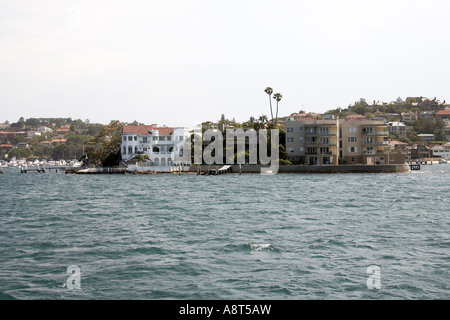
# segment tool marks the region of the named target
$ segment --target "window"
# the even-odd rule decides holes
[[[304,152],[304,147],[300,147],[300,152]]]
[[[172,137],[171,136],[167,136],[167,141],[171,141],[172,139]]]
[[[134,141],[137,141],[137,136],[134,136]]]
[[[357,137],[348,137],[348,142],[351,143],[356,143],[357,141]]]
[[[355,158],[351,158],[350,160],[351,162],[355,162],[357,160]]]
[[[319,133],[322,134],[328,134],[329,132],[329,127],[320,127],[319,129]]]
[[[357,151],[357,147],[349,147],[349,152],[352,153],[356,153]]]
[[[153,141],[158,141],[158,136],[153,136]]]
[[[303,132],[303,127],[300,127],[299,130],[301,132]]]
[[[329,138],[327,137],[321,137],[320,139],[320,143],[328,145],[326,144],[329,144]]]
[[[349,133],[356,133],[357,132],[357,128],[355,127],[349,127],[348,130]]]
[[[179,138],[179,141],[183,141],[184,139],[183,135],[182,137],[181,135]]]
[[[128,141],[132,141],[133,140],[132,136],[128,136]]]
[[[165,138],[165,136],[160,136],[159,139],[161,141],[165,141],[166,136]]]
[[[128,154],[131,154],[129,155],[133,154],[133,150],[132,146],[129,146],[128,149]]]
[[[147,143],[147,137],[143,137],[143,143]]]
[[[124,136],[123,139],[123,141],[126,141],[126,136]]]
[[[126,147],[123,147],[123,154],[126,155]]]

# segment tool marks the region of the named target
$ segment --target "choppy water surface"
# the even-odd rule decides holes
[[[0,299],[316,299],[448,299],[450,295],[450,222],[449,218],[450,165],[422,166],[422,171],[405,174],[278,175],[274,176],[248,175],[199,176],[193,175],[107,175],[21,174],[6,171],[0,178]],[[67,267],[77,265],[81,270],[81,290],[67,288]],[[380,266],[381,289],[369,291],[367,268],[373,265]]]

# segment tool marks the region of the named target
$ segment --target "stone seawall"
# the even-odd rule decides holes
[[[321,173],[326,174],[349,173],[403,173],[410,172],[410,168],[408,164],[390,164],[388,165],[335,165],[317,166],[295,165],[280,165],[278,172],[280,174],[310,174]],[[269,166],[255,165],[242,165],[240,172],[244,174],[249,173],[261,173],[261,168],[269,168]],[[207,170],[213,171],[222,167],[221,165],[210,165],[212,166],[202,165],[199,172],[204,173],[209,171]],[[239,165],[231,165],[231,173],[239,173]],[[191,166],[189,170],[191,172],[198,172],[198,166]]]

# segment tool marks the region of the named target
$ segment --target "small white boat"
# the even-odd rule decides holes
[[[438,162],[441,164],[445,164],[448,163],[446,159],[442,159]]]

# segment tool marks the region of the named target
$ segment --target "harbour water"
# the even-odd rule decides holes
[[[272,299],[276,300],[323,299],[448,299],[450,295],[450,164],[423,165],[421,171],[398,174],[306,174],[197,176],[193,175],[76,175],[5,172],[0,178],[0,299]],[[68,286],[68,266],[79,266],[79,289]],[[379,268],[379,287],[369,288],[367,281],[371,274],[366,271],[373,265]]]

